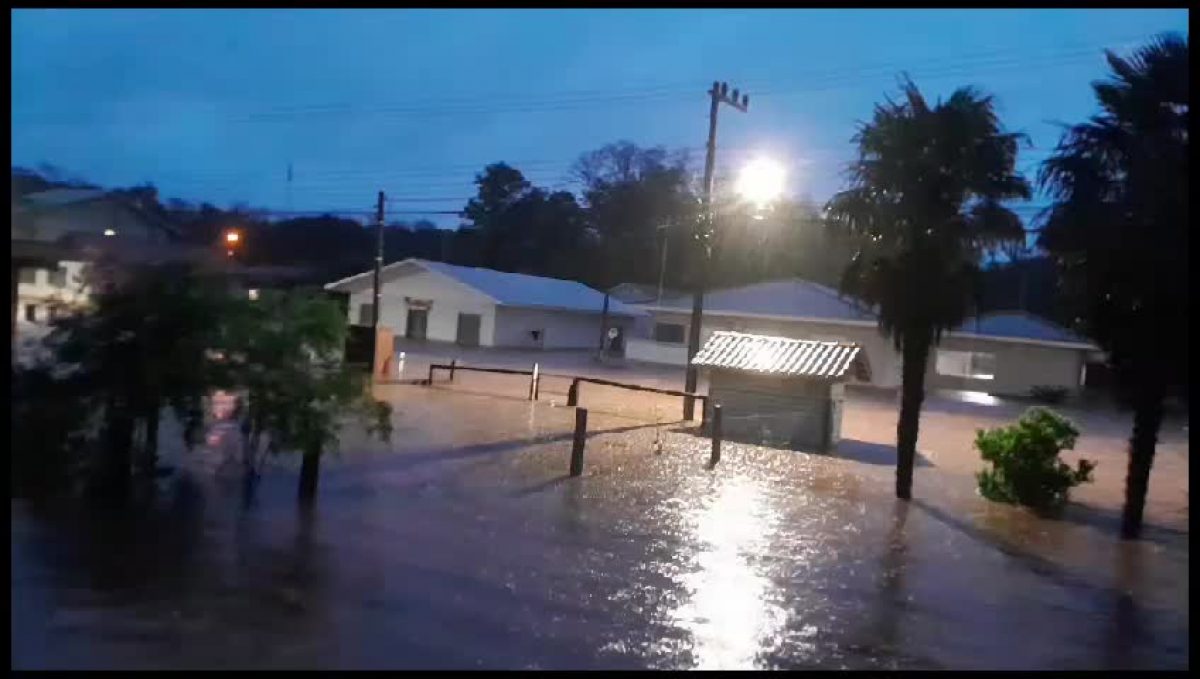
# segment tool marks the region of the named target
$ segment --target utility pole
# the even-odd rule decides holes
[[[661,253],[661,260],[656,303],[661,304],[664,290],[665,276],[665,271],[667,263],[667,251],[669,240],[669,224],[663,224],[657,228],[663,232],[663,237]]]
[[[693,306],[688,339],[687,363],[685,377],[685,392],[694,394],[697,384],[697,371],[692,361],[699,349],[704,294],[715,233],[712,205],[716,144],[717,123],[720,104],[724,103],[742,112],[748,111],[748,95],[741,95],[740,100],[738,90],[734,89],[730,97],[728,83],[714,81],[710,91],[710,117],[705,166],[703,204],[704,222],[703,232],[697,244],[703,254],[698,260],[694,277]],[[692,420],[694,412],[694,397],[684,397],[683,419]]]
[[[375,217],[376,235],[377,239],[374,265],[373,288],[371,356],[370,360],[372,380],[376,377],[375,372],[376,368],[375,364],[378,351],[378,331],[381,312],[381,272],[383,261],[385,193],[379,190],[377,198],[377,204]]]

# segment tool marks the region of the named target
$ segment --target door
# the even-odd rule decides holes
[[[473,314],[459,313],[458,316],[456,339],[457,344],[470,347],[478,347],[480,343],[481,314]]]
[[[408,309],[407,316],[405,334],[405,338],[416,340],[425,340],[427,332],[428,310],[422,309]]]

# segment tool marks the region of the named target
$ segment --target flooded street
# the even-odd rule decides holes
[[[991,425],[986,409],[930,406],[921,420],[921,459],[910,504],[893,499],[895,407],[888,399],[857,397],[848,404],[839,454],[821,456],[726,442],[719,466],[708,470],[709,442],[678,422],[679,400],[584,386],[580,404],[591,411],[583,477],[567,477],[574,409],[563,407],[565,384],[546,379],[538,403],[524,401],[524,377],[469,375],[450,387],[384,386],[377,391],[396,406],[393,442],[385,447],[348,431],[342,453],[323,462],[317,507],[306,513],[295,505],[296,472],[292,463],[270,467],[252,505],[243,505],[236,472],[220,465],[229,434],[215,429],[208,446],[172,460],[187,471],[164,485],[156,508],[133,521],[12,503],[12,668],[841,668],[1089,669],[1188,668],[1187,433],[1164,432],[1151,483],[1145,540],[1127,545],[1115,539],[1128,419],[1084,423],[1078,454],[1100,460],[1096,485],[1082,487],[1064,518],[1050,521],[980,499],[974,493],[973,427]],[[1000,408],[996,424],[1012,417]]]

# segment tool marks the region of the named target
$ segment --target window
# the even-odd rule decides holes
[[[48,284],[51,286],[61,288],[66,286],[67,276],[67,268],[59,266],[56,270],[48,272]]]
[[[21,268],[19,274],[19,283],[26,284],[36,284],[37,272],[39,270],[32,268]]]
[[[53,321],[60,316],[59,309],[57,305],[49,305],[47,308],[47,320]]]
[[[943,375],[982,380],[993,380],[995,376],[996,360],[995,355],[990,353],[944,350],[938,349],[936,359],[936,370],[938,374]]]
[[[373,305],[369,303],[365,303],[359,305],[358,325],[364,326],[368,326],[372,325],[373,313]]]
[[[667,323],[656,323],[654,333],[654,339],[658,342],[680,344],[684,342],[684,326],[681,324]]]
[[[25,307],[25,320],[31,322],[36,322],[36,311],[37,307],[33,304],[26,304]]]

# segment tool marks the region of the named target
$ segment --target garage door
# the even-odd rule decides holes
[[[481,315],[471,314],[459,313],[458,316],[456,339],[457,344],[464,346],[479,347],[480,339]]]

